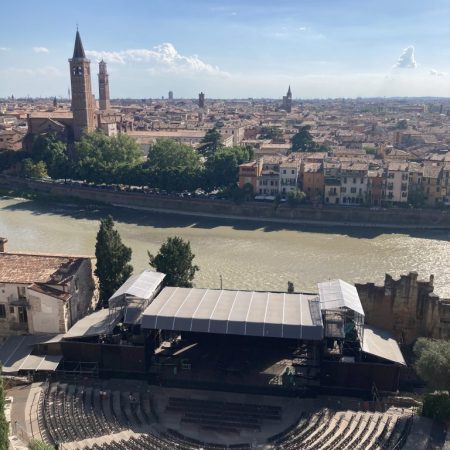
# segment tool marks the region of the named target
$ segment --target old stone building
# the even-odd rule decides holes
[[[84,257],[8,252],[5,247],[6,239],[0,237],[0,337],[27,334],[50,334],[64,333],[80,319],[92,311],[94,306],[94,292],[95,286],[92,273],[91,258]]]
[[[450,339],[450,299],[441,299],[434,293],[433,274],[429,280],[419,280],[417,272],[411,272],[407,275],[403,275],[397,280],[388,274],[386,274],[383,286],[378,286],[373,283],[361,284],[356,285],[366,316],[367,324],[382,328],[391,331],[399,341],[408,345],[413,343],[418,337],[425,337],[445,339]]]

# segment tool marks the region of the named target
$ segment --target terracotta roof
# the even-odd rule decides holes
[[[66,256],[13,253],[0,253],[0,283],[19,283],[23,284],[42,283],[61,284],[66,280],[76,273],[76,272],[85,258]]]

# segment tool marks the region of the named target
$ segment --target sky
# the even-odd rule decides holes
[[[77,24],[91,64],[93,91],[98,97],[97,61],[102,58],[109,64],[111,98],[160,98],[172,90],[176,98],[195,98],[201,90],[210,98],[280,98],[291,84],[293,99],[354,97],[426,96],[448,97],[450,93],[450,0],[136,0],[130,1],[106,0],[46,1],[22,0],[18,2],[6,2],[1,6],[2,23],[0,30],[0,97],[13,96],[66,96],[70,84],[68,60],[72,55]]]

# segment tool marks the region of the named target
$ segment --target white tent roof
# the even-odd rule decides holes
[[[37,371],[55,371],[62,357],[61,355],[32,355],[33,348],[37,344],[46,342],[53,336],[45,335],[27,335],[23,336],[9,336],[0,348],[0,360],[3,374],[17,374],[20,370]]]
[[[110,312],[109,308],[105,308],[87,315],[74,324],[63,337],[68,338],[95,336],[108,333],[120,320],[120,311],[116,311]]]
[[[356,288],[352,285],[339,279],[318,283],[320,306],[322,310],[331,310],[345,307],[354,311],[364,316],[364,311]]]
[[[133,275],[113,294],[109,300],[110,307],[120,306],[125,296],[133,297],[145,300],[149,300],[154,294],[156,290],[160,285],[164,278],[165,274],[149,270],[145,270],[140,273]]]
[[[366,325],[364,331],[363,345],[362,350],[365,352],[376,356],[402,365],[406,365],[405,361],[397,342],[389,332],[373,327]]]
[[[142,328],[194,332],[198,332],[284,338],[319,340],[323,338],[323,327],[319,303],[317,297],[313,295],[261,292],[183,288],[166,287],[145,310],[142,317]]]

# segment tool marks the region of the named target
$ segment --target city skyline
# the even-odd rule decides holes
[[[290,83],[294,98],[413,96],[448,96],[450,89],[450,30],[447,25],[450,14],[450,6],[443,1],[421,2],[368,2],[363,6],[352,0],[346,0],[337,5],[329,1],[301,2],[285,1],[275,5],[265,1],[254,4],[247,2],[151,2],[138,1],[126,10],[117,2],[89,4],[83,0],[74,5],[59,4],[57,17],[54,2],[44,3],[37,12],[27,0],[19,14],[12,4],[4,5],[5,17],[9,18],[0,32],[0,96],[66,96],[70,82],[68,60],[73,50],[73,41],[77,23],[95,74],[97,60],[104,59],[108,64],[112,98],[158,98],[173,90],[175,98],[195,98],[201,90],[210,98],[281,98]],[[92,91],[98,92],[96,79]]]

